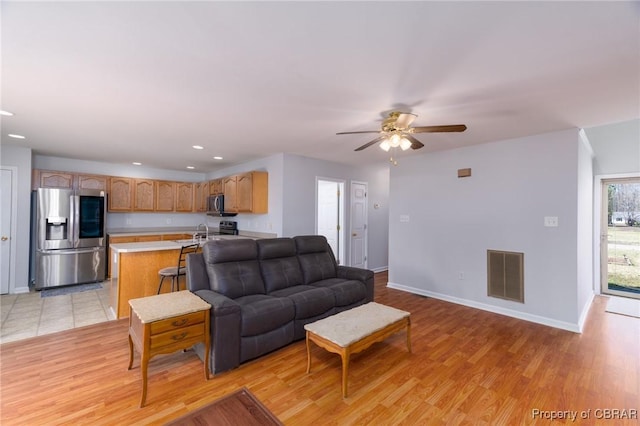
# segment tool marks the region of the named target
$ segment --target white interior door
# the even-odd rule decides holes
[[[363,268],[367,268],[367,241],[368,237],[367,224],[367,183],[351,181],[351,215],[350,260],[350,266]]]
[[[344,230],[342,225],[344,214],[344,182],[340,181],[321,179],[317,179],[317,195],[316,234],[325,236],[335,255],[338,264],[342,264],[344,257]]]
[[[12,252],[11,247],[12,212],[13,208],[13,172],[9,169],[2,168],[0,178],[0,264],[2,266],[0,269],[0,294],[5,294],[9,292],[9,286],[11,274],[13,267],[11,263],[11,256]]]

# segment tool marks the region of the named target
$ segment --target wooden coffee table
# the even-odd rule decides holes
[[[205,379],[209,380],[210,322],[210,305],[199,297],[189,291],[181,291],[128,300],[130,308],[129,325],[129,350],[130,354],[128,369],[132,368],[135,347],[141,355],[141,370],[143,383],[140,407],[144,407],[147,391],[147,373],[149,361],[154,355],[173,352],[183,349],[187,349],[199,342],[204,342],[205,348],[204,367]]]
[[[410,327],[410,313],[374,302],[372,302],[305,325],[307,354],[307,375],[311,371],[311,354],[310,341],[330,352],[340,354],[342,361],[342,397],[347,398],[347,381],[350,355],[365,350],[374,343],[379,342],[396,332],[406,329],[406,339],[407,349],[411,354]]]

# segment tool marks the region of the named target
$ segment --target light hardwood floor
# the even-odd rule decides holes
[[[159,356],[150,361],[147,406],[138,409],[141,385],[138,354],[132,371],[128,371],[127,320],[113,321],[1,345],[1,425],[27,425],[87,424],[96,425],[163,424],[245,385],[286,425],[341,425],[550,424],[549,420],[536,416],[534,410],[571,411],[588,414],[588,420],[577,420],[577,424],[638,425],[640,419],[604,420],[607,410],[640,410],[640,319],[605,312],[607,298],[595,297],[583,334],[577,334],[386,288],[386,273],[376,274],[376,301],[411,312],[413,353],[408,354],[402,332],[352,357],[349,375],[349,398],[342,399],[340,389],[341,377],[340,358],[314,346],[312,374],[306,375],[306,348],[303,340],[205,382],[201,362],[191,351]],[[574,424],[568,420],[558,420],[557,424]]]

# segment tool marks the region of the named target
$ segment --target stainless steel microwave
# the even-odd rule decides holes
[[[218,195],[212,195],[208,197],[207,202],[207,215],[214,216],[225,217],[229,217],[236,216],[237,213],[233,212],[226,212],[224,206],[224,197],[223,193]]]

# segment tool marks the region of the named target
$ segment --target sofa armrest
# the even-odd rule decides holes
[[[240,305],[233,300],[223,295],[207,289],[194,291],[194,293],[211,305],[211,325],[210,329],[211,335],[211,349],[210,370],[214,374],[233,369],[240,365],[240,342],[241,314]]]
[[[374,275],[373,271],[366,269],[339,265],[337,268],[337,277],[352,280],[357,280],[363,282],[365,285],[367,293],[367,301],[371,303],[374,299]]]
[[[209,278],[207,272],[206,267],[202,253],[192,253],[187,255],[186,262],[186,277],[187,289],[193,292],[200,290],[210,289],[209,282]]]

